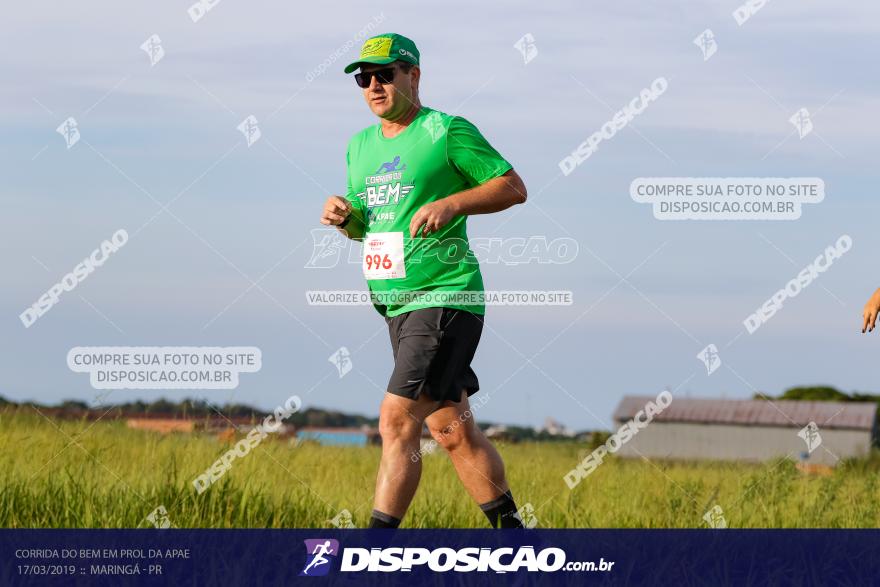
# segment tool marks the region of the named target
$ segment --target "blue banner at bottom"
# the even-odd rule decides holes
[[[820,585],[873,585],[880,574],[880,530],[338,530],[210,530],[59,530],[0,530],[0,585],[250,585],[331,584],[484,585],[489,580],[515,585],[723,585],[727,584]]]

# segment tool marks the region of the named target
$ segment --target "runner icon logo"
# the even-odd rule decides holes
[[[803,428],[798,432],[798,436],[802,438],[807,445],[808,453],[810,454],[823,443],[817,424],[815,422],[811,421]]]
[[[67,148],[68,150],[75,145],[80,139],[80,133],[77,122],[74,118],[69,117],[55,130],[64,137]]]
[[[809,111],[805,108],[800,108],[795,114],[791,116],[789,120],[796,128],[800,139],[802,139],[812,132],[813,128],[813,123],[812,123]]]
[[[538,524],[538,520],[535,514],[535,507],[530,503],[526,503],[516,512],[516,516],[520,521],[525,529],[532,529]]]
[[[716,504],[704,514],[703,519],[707,524],[709,528],[716,529],[726,529],[728,525],[721,506]]]
[[[705,29],[698,37],[694,39],[693,43],[701,49],[703,56],[704,62],[713,56],[717,51],[717,43],[715,39],[714,34],[711,29]]]
[[[530,33],[526,33],[512,46],[517,49],[521,54],[526,65],[536,57],[538,53],[538,49],[536,45],[534,36]]]
[[[375,173],[377,174],[385,172],[390,172],[401,171],[406,169],[405,163],[402,167],[398,168],[401,159],[398,154],[392,161],[383,163],[377,170]]]
[[[696,357],[701,360],[707,369],[707,374],[710,375],[721,366],[721,360],[716,345],[712,344],[708,344]]]
[[[247,147],[250,148],[253,144],[259,140],[261,136],[261,132],[258,121],[253,115],[250,115],[240,123],[237,128],[246,138]]]
[[[311,234],[313,242],[313,251],[309,260],[305,265],[305,268],[332,268],[337,266],[344,250],[348,245],[345,238],[334,228],[328,228],[324,229],[311,229]]]
[[[308,539],[304,541],[307,554],[305,565],[299,576],[325,576],[329,572],[332,560],[335,559],[339,552],[339,544],[337,540],[331,539]]]
[[[149,57],[151,67],[155,66],[164,56],[165,54],[161,39],[158,35],[153,34],[139,47],[146,52]]]
[[[336,366],[339,374],[340,379],[346,375],[353,367],[350,353],[346,347],[342,346],[332,355],[327,360]]]
[[[446,132],[446,128],[443,122],[442,118],[438,112],[433,111],[425,117],[422,123],[422,126],[427,132],[431,136],[432,144],[444,136]]]
[[[343,509],[333,518],[329,522],[337,528],[346,529],[352,529],[357,527],[353,522],[353,518],[351,512],[347,509]]]

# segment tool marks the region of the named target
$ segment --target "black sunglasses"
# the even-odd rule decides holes
[[[374,75],[380,84],[389,84],[393,83],[397,67],[389,67],[367,72],[356,73],[354,77],[357,84],[360,88],[368,88],[371,84],[372,78]]]

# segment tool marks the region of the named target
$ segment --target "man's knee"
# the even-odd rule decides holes
[[[423,424],[405,410],[399,409],[383,409],[380,415],[379,422],[379,432],[382,439],[383,443],[401,442],[410,441],[420,437]]]
[[[479,431],[475,430],[473,426],[458,420],[454,420],[446,425],[431,427],[430,432],[435,441],[446,450],[451,452],[464,447],[471,445],[475,439],[476,435]]]

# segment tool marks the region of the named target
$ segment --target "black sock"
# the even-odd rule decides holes
[[[370,522],[368,528],[398,528],[402,520],[399,519],[374,509],[372,512]]]
[[[517,512],[517,509],[510,490],[498,498],[490,502],[480,505],[480,508],[489,520],[493,528],[524,528]]]

